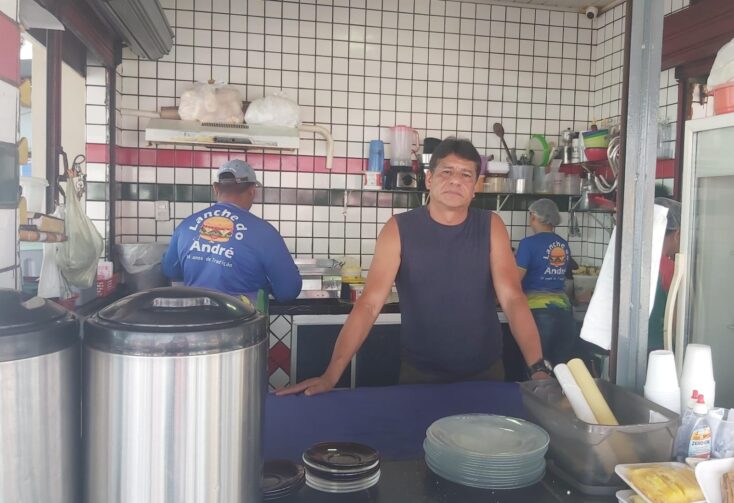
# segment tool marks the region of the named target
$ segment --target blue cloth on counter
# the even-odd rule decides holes
[[[327,441],[348,441],[362,443],[377,448],[383,459],[398,460],[423,458],[423,443],[427,427],[441,417],[465,413],[491,413],[526,418],[518,383],[491,382],[485,381],[434,385],[403,385],[384,387],[368,387],[337,391],[310,397],[302,395],[279,397],[269,393],[266,399],[264,429],[264,459],[284,458],[295,461],[300,460],[302,452],[316,443]]]
[[[282,237],[270,223],[235,205],[227,203],[218,203],[188,217],[175,230],[162,263],[163,272],[171,279],[182,279],[186,285],[214,289],[234,296],[247,295],[253,302],[258,291],[262,289],[281,301],[295,299],[301,290],[302,279]]]

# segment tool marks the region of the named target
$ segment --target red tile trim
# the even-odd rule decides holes
[[[658,159],[656,166],[656,179],[667,178],[675,178],[675,159]]]
[[[291,171],[329,173],[326,167],[326,156],[320,156],[247,152],[237,151],[202,151],[154,148],[117,147],[117,165],[124,165],[165,167],[208,168],[217,167],[231,159],[242,159],[251,164],[254,169],[272,171]],[[334,157],[331,172],[358,174],[366,169],[366,159],[358,158]],[[87,146],[87,161],[95,163],[108,163],[108,144],[89,144]]]
[[[20,29],[18,24],[4,14],[0,12],[0,79],[16,87],[20,84]]]

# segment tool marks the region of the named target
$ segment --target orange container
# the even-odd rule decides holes
[[[719,86],[713,89],[712,94],[714,98],[714,113],[717,115],[734,112],[734,84],[727,84],[725,85]]]

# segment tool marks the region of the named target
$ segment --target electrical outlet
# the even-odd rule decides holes
[[[156,221],[166,221],[170,220],[170,206],[169,201],[165,200],[160,201],[155,201],[155,217]]]

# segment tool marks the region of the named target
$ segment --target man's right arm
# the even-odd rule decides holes
[[[391,217],[381,232],[377,240],[375,252],[362,296],[356,302],[337,339],[329,366],[322,376],[306,380],[293,386],[279,390],[277,395],[285,395],[303,392],[307,395],[313,395],[329,391],[334,387],[354,355],[366,339],[390,292],[400,264],[400,241],[398,228],[395,219]]]
[[[274,298],[281,302],[295,299],[300,294],[302,287],[302,279],[293,258],[290,253],[281,235],[273,227],[273,234],[267,245],[260,251],[263,255],[266,273]]]

